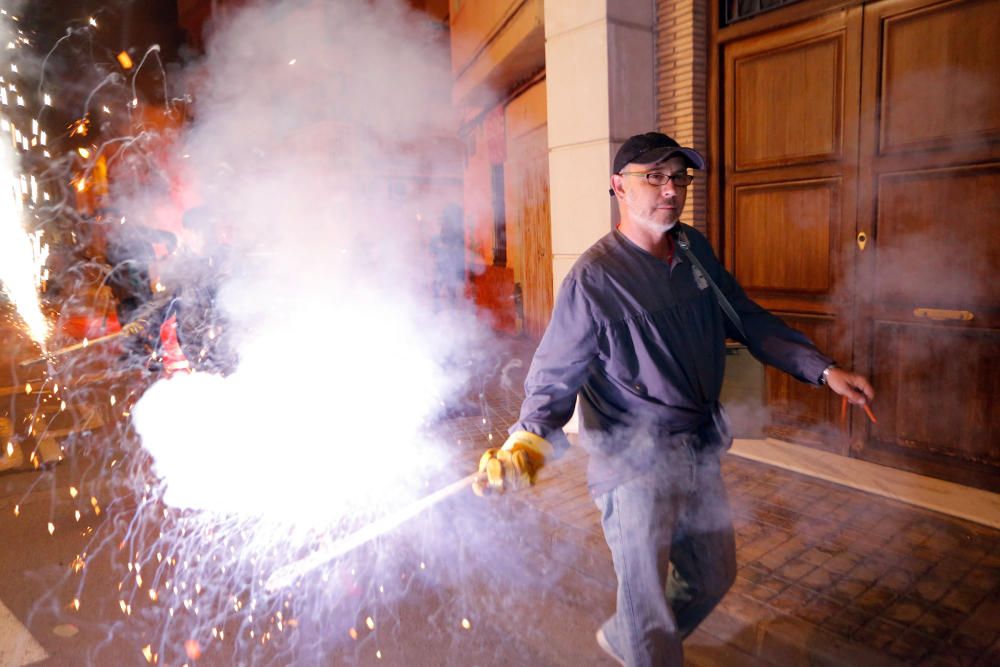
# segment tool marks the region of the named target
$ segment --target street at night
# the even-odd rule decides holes
[[[986,667],[1000,664],[1000,318],[998,203],[1000,192],[1000,10],[995,0],[606,0],[85,0],[0,2],[0,353],[0,667],[399,666]]]

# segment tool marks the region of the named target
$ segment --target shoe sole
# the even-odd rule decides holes
[[[626,663],[617,655],[604,634],[602,629],[598,629],[595,636],[599,647],[610,657],[623,667],[626,667]]]

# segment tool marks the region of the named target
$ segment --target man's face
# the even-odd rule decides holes
[[[687,163],[683,157],[677,156],[657,165],[631,163],[624,168],[621,175],[615,175],[613,179],[616,191],[624,193],[622,211],[623,221],[628,220],[650,232],[659,234],[664,233],[673,227],[680,218],[685,204],[687,188],[676,185],[673,179],[660,186],[650,185],[644,174],[657,173],[673,176],[687,174]]]

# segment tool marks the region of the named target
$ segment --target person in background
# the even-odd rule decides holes
[[[157,258],[155,246],[159,244],[165,247],[167,253],[173,252],[177,245],[176,236],[170,232],[129,222],[120,225],[112,221],[105,252],[105,257],[110,269],[106,282],[116,300],[116,312],[120,325],[124,326],[138,319],[146,323],[142,331],[127,338],[123,358],[136,360],[147,365],[155,354],[162,318],[162,308],[156,304],[151,274],[151,265]]]
[[[434,276],[433,289],[438,308],[454,307],[462,297],[466,279],[466,269],[465,265],[466,251],[463,215],[461,207],[450,203],[442,212],[440,231],[431,241],[430,249],[434,264]]]
[[[185,211],[182,220],[185,233],[182,251],[175,255],[166,271],[166,280],[173,296],[167,318],[173,317],[172,331],[186,360],[192,369],[226,375],[235,370],[238,361],[236,352],[232,345],[231,328],[218,303],[218,292],[229,271],[229,247],[224,234],[224,222],[219,213],[210,206],[204,205]]]

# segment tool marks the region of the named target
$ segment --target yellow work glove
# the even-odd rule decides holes
[[[534,481],[536,473],[544,464],[547,457],[552,455],[554,448],[547,440],[535,434],[525,431],[515,431],[507,440],[501,448],[492,448],[487,450],[480,459],[477,477],[473,484],[473,489],[476,494],[481,496],[491,492],[501,493],[507,488],[518,489],[530,486]]]

